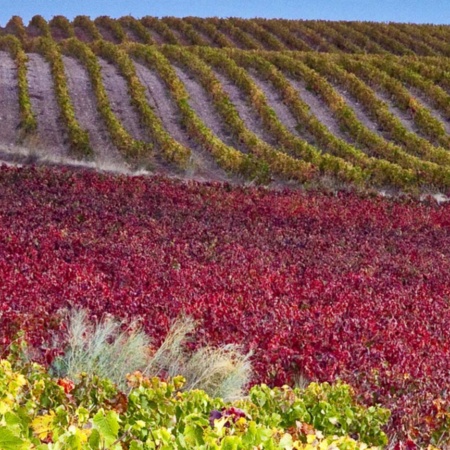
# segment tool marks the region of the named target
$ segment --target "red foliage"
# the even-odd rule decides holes
[[[367,403],[380,402],[393,410],[392,429],[415,440],[441,425],[434,405],[437,399],[447,405],[448,390],[450,326],[450,207],[348,194],[330,195],[192,183],[155,178],[116,176],[80,171],[1,167],[0,174],[0,344],[5,348],[19,328],[26,330],[27,338],[47,356],[51,333],[63,329],[58,312],[61,308],[88,307],[96,318],[107,312],[120,317],[140,316],[156,344],[163,338],[172,320],[183,310],[201,322],[197,335],[198,345],[236,342],[254,350],[255,383],[286,384],[298,371],[313,379],[332,380],[339,376],[353,385]]]

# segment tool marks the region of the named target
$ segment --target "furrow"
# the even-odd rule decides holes
[[[11,145],[15,143],[18,137],[17,132],[20,125],[20,114],[18,96],[17,71],[14,61],[7,52],[0,51],[0,137],[1,144]]]
[[[98,58],[102,71],[102,78],[110,103],[112,111],[118,118],[128,132],[135,140],[142,141],[150,141],[144,127],[140,123],[138,114],[134,109],[131,103],[126,81],[119,73],[117,68],[102,58]]]
[[[68,155],[69,149],[67,134],[60,118],[59,108],[56,99],[52,77],[49,65],[41,55],[33,53],[28,54],[27,72],[27,76],[29,87],[29,93],[33,109],[37,117],[37,142],[32,144],[41,151],[46,150],[53,156],[60,157]]]
[[[97,104],[88,73],[78,61],[71,57],[63,56],[63,59],[69,92],[72,100],[77,118],[81,126],[88,131],[90,142],[95,152],[95,160],[103,165],[107,163],[118,165],[125,165],[124,161],[118,150],[113,144],[106,126],[97,108]]]

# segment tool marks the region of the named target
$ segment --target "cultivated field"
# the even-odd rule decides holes
[[[450,106],[450,95],[448,27],[342,22],[176,18],[110,19],[102,16],[94,21],[80,15],[71,22],[59,15],[48,22],[36,15],[26,27],[19,17],[13,17],[2,31],[0,39],[2,129],[0,135],[3,160],[67,162],[74,159],[99,167],[122,170],[141,168],[155,173],[208,180],[284,184],[288,182],[337,188],[350,185],[380,189],[446,191],[450,185]]]
[[[0,162],[0,219],[0,347],[5,355],[23,331],[37,361],[50,365],[62,351],[53,340],[67,332],[66,313],[83,307],[95,321],[109,315],[129,322],[138,317],[156,349],[177,317],[184,314],[199,321],[190,346],[240,344],[244,353],[252,352],[252,384],[263,383],[273,386],[311,381],[343,381],[354,387],[358,400],[368,406],[380,404],[392,412],[386,428],[392,448],[412,450],[431,443],[442,448],[450,441],[450,404],[448,386],[450,367],[450,207],[422,194],[449,194],[450,178],[450,26],[311,21],[130,17],[120,19],[77,17],[71,22],[59,15],[48,22],[38,15],[27,25],[14,16],[0,32]],[[306,436],[315,416],[295,430],[281,427],[301,439],[307,448]],[[330,436],[342,425],[332,415]],[[250,417],[232,408],[232,420]],[[362,442],[383,442],[379,435]],[[278,446],[286,437],[274,434]],[[52,442],[48,432],[40,441]],[[360,429],[354,439],[366,437]],[[4,426],[0,420],[0,445]]]

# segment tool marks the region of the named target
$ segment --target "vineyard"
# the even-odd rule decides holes
[[[91,435],[104,433],[113,448],[361,448],[389,444],[391,449],[446,448],[450,443],[450,307],[450,205],[434,201],[450,194],[450,26],[387,23],[219,18],[97,17],[33,17],[28,25],[15,15],[0,31],[0,439],[0,445],[20,429],[23,448],[57,448],[72,420],[81,439],[89,439],[89,449],[110,447],[91,443]],[[84,402],[91,392],[44,373],[63,353],[55,343],[66,332],[65,313],[80,308],[90,311],[93,321],[109,315],[125,322],[139,319],[153,346],[160,345],[176,318],[186,315],[199,324],[188,346],[193,352],[203,346],[240,345],[252,362],[251,396],[241,403],[254,411],[247,415],[234,404],[186,393],[184,410],[175,413],[193,419],[192,408],[203,408],[199,434],[172,422],[180,397],[178,377],[168,382],[131,377],[136,388],[167,403],[154,420],[162,434],[149,444],[148,430],[120,411],[125,400],[104,381],[95,381],[108,412],[72,408],[76,401]],[[24,337],[38,363],[26,383],[5,359]],[[206,429],[208,439],[243,438],[233,447],[196,447]],[[29,405],[48,388],[65,406],[52,408]],[[299,381],[312,381],[308,402],[289,389]],[[207,418],[212,410],[223,421],[220,438]],[[45,422],[59,416],[53,438]],[[142,415],[145,395],[134,398]],[[257,429],[250,430],[251,416],[261,419]],[[191,443],[170,447],[182,435]],[[148,443],[131,444],[133,432]],[[23,420],[24,403],[35,416]],[[305,439],[319,430],[314,447]],[[302,423],[292,411],[302,404]],[[21,394],[17,404],[11,401],[12,392]],[[302,446],[289,443],[301,436]],[[104,423],[113,420],[115,433]]]
[[[58,15],[49,21],[35,15],[27,26],[15,15],[0,32],[2,130],[0,134],[0,156],[3,161],[67,163],[130,171],[141,170],[179,177],[238,183],[281,184],[291,183],[312,186],[371,188],[413,192],[425,191],[446,192],[450,186],[450,59],[450,27],[442,26],[345,22],[223,19],[131,17],[119,18],[78,16],[72,21]]]

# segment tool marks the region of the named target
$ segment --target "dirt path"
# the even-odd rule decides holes
[[[177,40],[178,40],[179,44],[177,45],[188,46],[192,45],[188,38],[181,32],[167,23],[166,24]]]
[[[102,165],[108,164],[121,165],[125,164],[119,152],[111,141],[107,128],[100,114],[97,109],[97,105],[91,83],[87,72],[81,64],[74,58],[63,56],[69,92],[72,100],[77,118],[81,126],[87,130],[89,134],[91,144],[95,153],[95,160]]]
[[[307,89],[305,83],[299,80],[295,80],[289,77],[288,80],[297,91],[300,98],[302,100],[309,106],[311,112],[332,134],[348,143],[353,144],[354,142],[348,134],[342,131],[336,118],[334,117],[332,112],[320,98],[312,92]]]
[[[134,62],[137,74],[142,84],[146,87],[147,101],[162,121],[166,130],[176,140],[187,147],[192,148],[196,146],[189,138],[187,134],[182,129],[180,123],[180,118],[176,106],[170,96],[164,83],[157,74],[138,62]]]
[[[164,38],[152,28],[148,27],[144,25],[146,29],[152,38],[154,42],[158,45],[160,45],[164,44]]]
[[[248,105],[246,97],[235,84],[226,77],[217,71],[214,71],[215,75],[221,83],[224,90],[229,96],[231,101],[234,105],[239,115],[244,122],[247,128],[250,130],[261,139],[272,145],[277,145],[277,140],[269,133],[267,131],[263,124],[261,119],[256,111]]]
[[[76,38],[85,43],[88,43],[92,41],[92,37],[84,28],[76,26],[74,26],[74,30]]]
[[[384,137],[378,126],[376,122],[369,117],[360,103],[353,98],[351,94],[344,89],[337,85],[333,85],[333,88],[342,96],[349,107],[353,110],[355,114],[357,119],[367,128],[374,133],[384,138]]]
[[[9,53],[1,51],[0,54],[0,143],[8,145],[14,144],[18,137],[18,129],[20,122],[20,115],[18,98],[17,71],[14,60],[10,57]]]
[[[421,137],[423,137],[418,130],[411,116],[407,111],[403,110],[396,105],[394,100],[392,100],[388,93],[384,92],[382,89],[378,89],[372,86],[370,86],[373,91],[378,98],[387,104],[389,110],[401,123],[407,131],[417,134]]]
[[[53,157],[61,157],[66,156],[69,152],[68,140],[64,125],[61,121],[59,107],[56,100],[54,89],[54,85],[49,65],[40,54],[29,53],[28,56],[29,60],[27,64],[27,75],[30,97],[33,110],[36,114],[38,126],[36,139],[28,143],[43,152],[47,153]]]
[[[238,39],[233,36],[231,32],[225,28],[219,23],[219,25],[216,29],[223,34],[233,45],[235,48],[240,49],[245,49],[245,47]],[[223,19],[221,20],[225,20],[227,19]]]
[[[114,33],[108,28],[98,24],[96,24],[97,29],[103,38],[103,39],[112,43],[116,45],[119,44],[119,40],[115,37]]]
[[[444,113],[434,106],[431,100],[421,91],[417,89],[413,88],[408,89],[412,96],[416,98],[424,107],[428,109],[435,118],[441,121],[445,128],[447,134],[450,134],[450,117],[447,119]]]
[[[221,118],[214,108],[213,102],[200,84],[186,71],[175,66],[174,67],[178,76],[183,83],[190,97],[189,103],[208,128],[210,128],[216,136],[229,146],[236,147],[236,144],[232,136],[225,127]]]
[[[157,74],[138,62],[135,62],[136,72],[142,84],[146,87],[147,101],[154,110],[161,120],[165,128],[173,138],[191,150],[191,164],[183,177],[188,178],[222,181],[228,181],[229,177],[217,164],[208,151],[202,149],[197,143],[192,140],[182,128],[180,124],[180,117],[176,106],[169,94],[168,90],[163,81]]]
[[[112,111],[118,118],[124,127],[134,139],[149,142],[149,137],[145,128],[141,125],[138,114],[132,106],[126,81],[119,73],[116,67],[102,58],[98,58],[102,71],[102,78],[110,103]]]
[[[203,40],[207,45],[207,46],[217,48],[218,46],[213,40],[210,36],[209,36],[203,31],[194,26],[195,27],[193,27],[196,32]]]
[[[127,39],[132,42],[140,43],[144,43],[144,42],[134,30],[130,27],[124,24],[121,24],[123,29],[127,36]]]
[[[300,133],[297,120],[286,105],[283,103],[283,99],[279,92],[269,80],[265,80],[254,72],[250,70],[249,74],[257,86],[262,90],[266,97],[268,104],[276,113],[277,117],[292,134],[308,141],[312,141],[312,137],[306,133]]]

